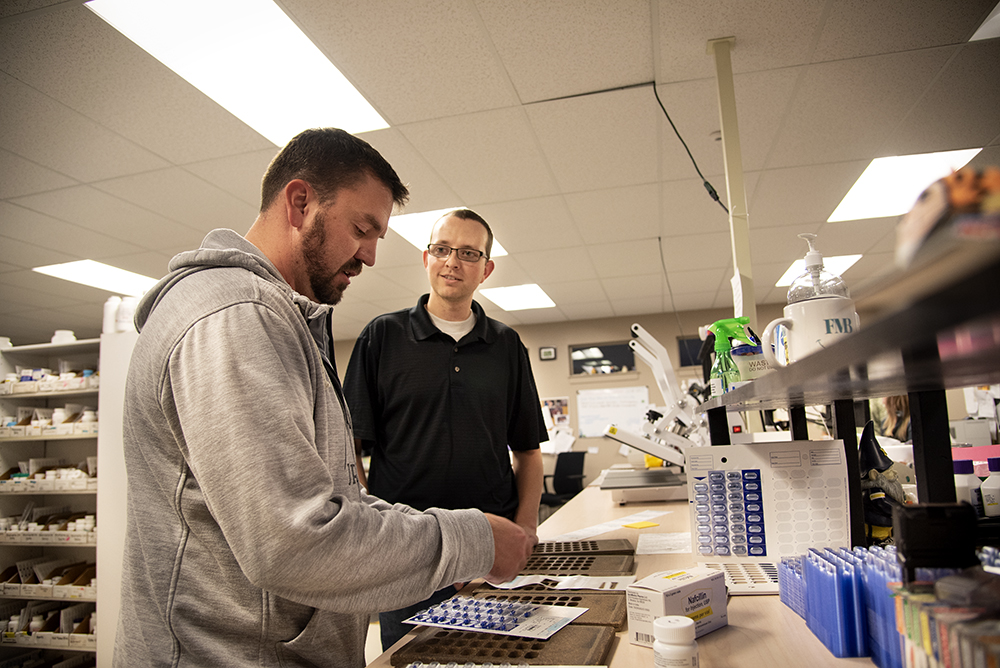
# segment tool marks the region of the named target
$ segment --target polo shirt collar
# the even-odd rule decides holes
[[[433,323],[426,308],[429,298],[429,294],[424,294],[418,300],[416,305],[410,309],[410,325],[412,334],[416,340],[425,340],[441,332]],[[476,323],[474,327],[462,340],[465,344],[478,339],[488,343],[492,342],[493,338],[488,326],[487,317],[481,306],[473,299],[471,306],[472,311],[476,317]]]

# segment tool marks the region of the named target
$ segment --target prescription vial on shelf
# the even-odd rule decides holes
[[[653,647],[654,657],[654,667],[659,668],[699,668],[698,649],[695,639],[695,625],[693,620],[684,616],[663,616],[655,619],[653,623],[654,639]]]

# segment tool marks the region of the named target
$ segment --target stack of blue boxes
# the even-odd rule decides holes
[[[902,573],[893,548],[862,548],[812,549],[805,556],[782,559],[779,565],[779,596],[784,603],[805,619],[808,627],[836,657],[853,657],[870,656],[879,668],[903,668],[902,650],[897,626],[894,595],[888,584],[902,581]],[[941,569],[917,569],[917,580],[932,581],[957,571]]]

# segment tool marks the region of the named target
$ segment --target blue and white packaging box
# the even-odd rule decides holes
[[[695,622],[696,638],[727,625],[727,594],[724,571],[702,566],[696,566],[687,569],[663,571],[651,575],[628,586],[626,592],[628,617],[629,639],[632,644],[651,647],[654,641],[653,620],[663,616],[674,615],[687,616]]]

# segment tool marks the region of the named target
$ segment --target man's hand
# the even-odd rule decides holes
[[[486,516],[493,532],[495,555],[493,566],[485,578],[490,584],[498,584],[510,581],[522,571],[533,549],[536,539],[525,532],[522,527],[504,518],[487,513]]]

